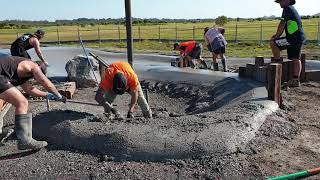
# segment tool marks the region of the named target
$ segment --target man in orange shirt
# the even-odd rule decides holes
[[[125,62],[115,62],[108,67],[105,72],[104,77],[100,83],[99,88],[96,94],[95,99],[100,105],[104,107],[105,112],[108,116],[112,115],[109,113],[112,112],[115,116],[115,118],[120,120],[123,119],[119,111],[112,107],[112,103],[117,95],[121,95],[127,92],[131,95],[131,101],[129,109],[127,114],[127,118],[134,118],[133,113],[136,102],[140,107],[145,118],[152,118],[152,113],[150,108],[145,98],[137,76],[132,68],[129,63]]]
[[[192,63],[192,59],[197,59],[204,64],[205,64],[202,58],[201,57],[201,53],[203,49],[202,44],[195,41],[186,41],[188,42],[175,43],[174,46],[174,50],[176,50],[180,51],[180,67],[187,67]]]

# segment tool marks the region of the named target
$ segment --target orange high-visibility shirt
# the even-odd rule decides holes
[[[132,68],[129,63],[125,62],[115,62],[110,65],[109,68],[107,68],[105,72],[104,77],[100,83],[99,86],[101,88],[105,91],[109,91],[112,90],[113,86],[113,79],[116,73],[120,72],[123,73],[127,80],[127,85],[126,89],[127,91],[130,87],[130,90],[136,91],[139,84],[139,81],[137,76]]]
[[[180,51],[180,55],[186,55],[192,51],[196,44],[196,41],[186,41],[188,42],[183,42],[178,45],[181,47],[186,47],[186,48],[183,52],[183,50]]]

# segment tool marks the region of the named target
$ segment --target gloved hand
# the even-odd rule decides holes
[[[60,101],[66,103],[66,97],[62,96],[64,95],[59,94],[59,96],[56,95],[52,93],[48,92],[47,97],[47,99],[52,100]]]
[[[133,112],[129,111],[128,110],[127,117],[128,118],[134,118]]]
[[[112,108],[111,111],[115,116],[115,119],[118,120],[124,120],[124,119],[118,110],[114,108]]]

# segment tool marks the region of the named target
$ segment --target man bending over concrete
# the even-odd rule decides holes
[[[16,56],[23,57],[30,59],[32,59],[31,58],[27,51],[28,50],[32,48],[34,48],[40,60],[46,64],[47,65],[49,64],[44,60],[40,47],[40,43],[39,41],[44,37],[45,33],[42,29],[38,29],[34,34],[25,34],[22,36],[16,39],[12,44],[10,49],[11,53],[12,56]]]
[[[226,60],[225,53],[225,47],[227,43],[224,37],[224,35],[225,29],[221,28],[212,28],[206,27],[204,30],[204,37],[205,41],[207,44],[208,50],[212,53],[213,59],[212,66],[213,64],[214,71],[218,71],[219,70],[218,67],[217,57],[220,56],[223,67],[223,71],[226,72],[227,70]]]
[[[205,66],[204,68],[207,68],[205,63],[201,56],[201,53],[203,49],[202,44],[195,41],[186,41],[188,42],[176,43],[175,42],[173,51],[174,50],[180,51],[180,67],[187,67],[192,63],[192,59],[196,59],[200,61],[199,62]]]
[[[270,44],[275,61],[280,61],[280,51],[286,49],[287,51],[288,59],[293,60],[294,69],[293,70],[293,79],[289,80],[287,85],[291,87],[296,87],[300,86],[300,75],[302,67],[300,59],[302,45],[305,40],[304,32],[302,26],[301,18],[296,10],[293,5],[295,4],[295,0],[276,0],[275,2],[280,4],[281,8],[283,8],[282,19],[278,26],[276,34],[272,36],[271,41],[270,39]],[[286,37],[280,37],[285,30]]]
[[[42,97],[46,97],[50,99],[63,101],[64,97],[60,94],[56,88],[47,78],[43,73],[46,69],[46,65],[41,62],[37,63],[23,57],[18,57],[14,56],[12,57],[8,57],[0,58],[0,99],[1,99],[15,106],[15,129],[16,135],[18,139],[18,150],[32,149],[36,150],[47,146],[47,141],[37,141],[32,138],[32,114],[28,112],[28,101],[23,95],[15,86],[20,86],[26,93],[33,96]],[[39,83],[47,90],[52,93],[45,92],[33,87],[27,80],[33,78]],[[4,119],[0,119],[1,122]]]
[[[133,114],[135,105],[137,102],[140,107],[145,118],[152,118],[152,113],[150,108],[145,98],[137,76],[132,68],[129,63],[125,62],[115,62],[108,67],[105,72],[104,77],[99,85],[99,88],[96,94],[95,99],[100,105],[104,107],[104,111],[108,117],[111,115],[110,112],[115,115],[115,118],[121,120],[123,118],[119,111],[112,106],[112,102],[113,102],[117,95],[121,95],[126,92],[130,93],[131,97],[131,101],[129,109],[127,114],[127,118],[133,118],[134,116]]]

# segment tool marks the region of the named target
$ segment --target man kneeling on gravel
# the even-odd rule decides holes
[[[104,77],[100,83],[99,88],[96,94],[95,99],[100,105],[104,107],[104,111],[109,118],[111,116],[110,112],[115,115],[115,119],[121,120],[124,119],[118,110],[113,107],[112,104],[117,95],[121,95],[127,92],[131,95],[131,101],[129,109],[127,114],[127,118],[133,118],[134,116],[133,114],[135,105],[137,102],[140,107],[145,118],[152,118],[152,113],[150,108],[145,98],[137,76],[132,68],[129,63],[125,62],[115,62],[108,67],[105,72]]]
[[[28,94],[32,96],[41,97],[46,97],[52,100],[57,100],[64,101],[65,98],[60,94],[56,88],[51,82],[44,74],[46,70],[46,65],[42,62],[34,62],[29,59],[22,57],[8,57],[0,58],[0,99],[1,99],[15,106],[15,129],[16,135],[18,139],[18,149],[21,150],[31,149],[35,150],[40,149],[48,145],[46,141],[37,141],[32,138],[32,114],[28,112],[28,101],[23,95],[15,86],[20,86]],[[48,91],[53,93],[44,92],[34,87],[27,81],[32,78],[33,78],[39,83]],[[0,119],[1,122],[4,119]]]

